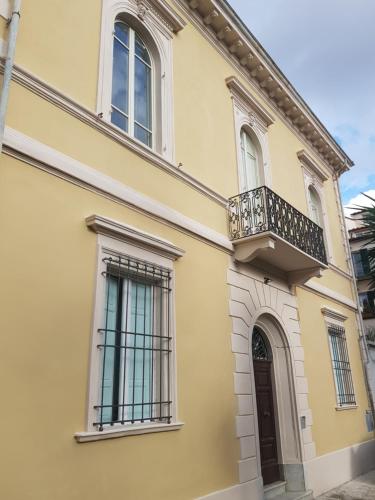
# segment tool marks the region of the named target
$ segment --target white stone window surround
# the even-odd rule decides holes
[[[137,31],[147,46],[151,57],[154,70],[152,83],[153,95],[152,103],[153,129],[153,150],[170,161],[174,161],[173,93],[172,41],[174,32],[179,31],[185,25],[182,20],[164,1],[156,2],[152,0],[103,0],[102,7],[102,15],[97,102],[97,114],[107,121],[111,123],[112,73],[113,51],[113,35],[115,19],[120,18]],[[138,140],[145,148],[150,149]]]
[[[265,185],[271,188],[272,186],[271,166],[268,139],[268,128],[274,121],[272,115],[263,107],[256,100],[237,78],[232,76],[226,79],[226,84],[230,90],[233,103],[235,134],[236,145],[239,187],[239,193],[241,189],[242,164],[241,139],[241,131],[245,130],[249,135],[253,141],[258,153],[258,161],[260,185]]]
[[[172,339],[172,347],[170,377],[170,383],[172,398],[171,412],[173,417],[171,423],[149,422],[134,424],[108,426],[101,432],[93,424],[97,418],[95,407],[98,401],[101,360],[99,350],[95,347],[99,344],[98,333],[101,322],[102,313],[104,309],[105,285],[102,274],[103,270],[103,257],[107,255],[125,255],[146,261],[173,270],[173,262],[185,253],[180,249],[168,241],[117,221],[98,215],[93,215],[86,218],[86,226],[97,233],[97,266],[91,355],[88,394],[87,422],[85,431],[75,433],[75,439],[79,442],[87,442],[148,433],[171,431],[180,429],[184,424],[177,419],[177,391],[175,341],[174,292],[174,273],[172,273],[172,281],[171,285],[172,291],[169,322]]]
[[[321,311],[324,317],[327,333],[327,338],[330,355],[331,360],[332,358],[332,353],[329,335],[328,330],[329,325],[337,325],[345,330],[344,322],[347,320],[347,316],[329,307],[322,307]],[[336,411],[350,410],[354,410],[358,408],[358,404],[350,404],[339,406],[338,402],[335,407]],[[334,382],[335,388],[335,393],[336,399],[338,394],[337,383],[332,362],[332,374]],[[354,380],[352,372],[350,372],[351,374],[354,391],[354,394],[358,394],[357,393]],[[346,346],[349,362],[350,366],[351,366],[348,346]]]
[[[309,217],[312,218],[310,195],[310,190],[312,187],[320,201],[325,244],[328,262],[334,264],[332,241],[324,193],[324,182],[328,179],[328,175],[319,167],[311,156],[306,151],[302,150],[297,153],[297,154],[302,166],[304,181],[306,201],[309,213]]]

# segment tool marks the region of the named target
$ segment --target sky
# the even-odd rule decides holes
[[[283,72],[303,98],[354,162],[355,166],[341,177],[341,189],[344,204],[350,205],[358,194],[375,189],[375,0],[228,0],[231,5]]]

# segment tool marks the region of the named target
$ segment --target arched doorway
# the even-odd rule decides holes
[[[276,416],[275,411],[276,405],[274,400],[275,396],[273,370],[272,350],[265,334],[258,326],[255,326],[253,331],[252,340],[252,349],[254,376],[257,407],[261,470],[264,484],[265,485],[281,480],[281,473],[279,461],[278,442],[276,430]]]

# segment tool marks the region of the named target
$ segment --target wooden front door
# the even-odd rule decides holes
[[[268,360],[253,360],[258,417],[259,435],[261,462],[261,467],[264,485],[280,480],[280,469],[278,459],[276,431],[273,399],[272,380],[272,372],[271,374],[272,361]]]

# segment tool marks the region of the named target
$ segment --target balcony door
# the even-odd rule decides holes
[[[259,155],[253,140],[247,132],[242,128],[240,137],[241,143],[241,153],[240,180],[240,191],[241,193],[249,191],[260,186],[259,159]]]

